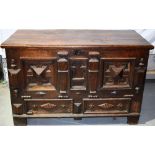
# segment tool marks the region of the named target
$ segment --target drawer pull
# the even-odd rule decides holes
[[[37,92],[34,94],[39,95],[46,95],[46,93],[44,92]]]

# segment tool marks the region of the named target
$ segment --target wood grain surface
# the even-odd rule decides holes
[[[150,49],[154,47],[147,42],[147,41],[134,31],[132,30],[17,30],[14,34],[1,45],[2,48],[17,47],[69,47],[83,46],[96,47],[122,47],[127,48],[131,47],[144,48],[148,48]]]

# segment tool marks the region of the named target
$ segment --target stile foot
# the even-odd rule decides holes
[[[128,116],[127,121],[128,124],[134,125],[138,124],[139,118],[141,116]]]
[[[14,122],[14,126],[26,126],[27,124],[27,118],[21,118],[15,117],[13,118]]]

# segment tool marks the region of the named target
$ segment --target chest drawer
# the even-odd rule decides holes
[[[57,99],[45,100],[41,100],[37,99],[39,100],[28,100],[24,102],[26,102],[27,112],[28,115],[39,114],[43,114],[60,113],[72,113],[73,109],[73,103],[72,99],[62,99],[64,100]]]
[[[101,98],[130,98],[131,97],[132,98],[133,97],[135,93],[134,89],[105,89],[107,90],[102,90],[98,93]]]
[[[93,114],[98,113],[127,113],[129,112],[130,102],[131,104],[131,99],[129,98],[112,98],[108,99],[85,99],[83,100],[84,108],[84,113],[88,114],[91,113],[95,113]]]
[[[21,98],[26,99],[24,98],[35,99],[48,99],[57,98],[58,94],[58,92],[54,91],[24,91],[22,94],[24,95],[21,95]]]

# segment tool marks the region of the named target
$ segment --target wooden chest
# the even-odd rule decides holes
[[[150,44],[134,31],[126,30],[120,31],[112,30],[29,30],[19,30],[1,45],[6,51],[11,97],[11,101],[14,121],[15,125],[26,125],[27,121],[27,118],[68,117],[72,117],[75,119],[80,119],[83,117],[98,117],[111,116],[115,117],[119,116],[127,118],[129,124],[134,124],[138,123],[141,109],[145,77],[149,52],[149,50],[154,48]]]

